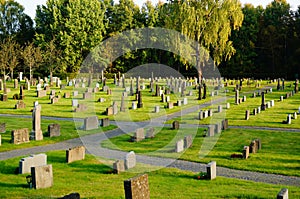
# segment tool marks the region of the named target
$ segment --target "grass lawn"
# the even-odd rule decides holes
[[[48,157],[48,164],[52,164],[53,168],[54,182],[53,187],[39,190],[29,189],[25,178],[28,174],[17,175],[15,172],[20,158],[16,158],[4,161],[0,161],[1,170],[0,171],[0,198],[53,198],[60,197],[73,192],[79,192],[82,198],[125,198],[123,185],[123,181],[137,175],[137,173],[125,172],[119,175],[111,174],[111,168],[99,162],[92,155],[87,155],[85,160],[74,162],[70,164],[65,163],[65,151],[55,151],[47,153]],[[288,188],[290,198],[300,198],[300,188],[292,186],[275,185],[218,177],[214,181],[200,180],[195,180],[196,174],[191,172],[182,171],[175,169],[166,168],[148,173],[149,177],[149,185],[151,198],[163,199],[168,198],[210,198],[214,199],[225,198],[244,198],[248,199],[261,198],[275,198],[278,192],[283,188]]]
[[[42,123],[41,125],[44,136],[44,139],[41,141],[31,141],[28,143],[24,143],[16,145],[10,143],[11,137],[11,131],[15,129],[28,128],[30,133],[32,129],[32,119],[28,118],[0,117],[0,121],[6,123],[6,133],[1,133],[2,139],[2,144],[0,148],[0,152],[18,149],[31,147],[36,146],[40,146],[48,144],[51,144],[78,137],[83,135],[92,134],[98,133],[110,130],[116,128],[116,126],[112,125],[102,128],[102,127],[96,130],[85,131],[81,130],[77,131],[75,127],[75,123],[73,121],[49,120],[42,119]],[[61,130],[60,128],[61,135],[58,137],[46,137],[48,129],[48,125],[55,123],[60,124]]]
[[[218,165],[234,169],[256,171],[268,173],[273,173],[294,176],[300,176],[299,170],[300,168],[300,157],[299,153],[300,149],[300,133],[292,133],[286,132],[270,131],[235,129],[230,129],[223,131],[219,138],[217,137],[203,137],[203,129],[198,129],[198,134],[193,134],[194,138],[192,147],[188,149],[183,153],[179,154],[171,151],[175,148],[175,142],[182,138],[187,134],[194,133],[192,130],[182,128],[180,131],[172,130],[165,128],[159,131],[154,139],[147,139],[137,143],[128,141],[130,137],[129,135],[118,136],[102,142],[103,147],[128,151],[132,150],[138,153],[143,153],[149,155],[178,158],[190,161],[207,163],[211,161],[216,161]],[[249,145],[252,140],[257,138],[261,139],[262,144],[262,148],[257,154],[250,154],[249,159],[232,159],[231,155],[235,153],[238,154],[242,154],[243,145]],[[203,157],[207,152],[210,152],[204,158]]]

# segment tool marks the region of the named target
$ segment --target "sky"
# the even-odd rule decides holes
[[[24,12],[28,15],[33,19],[35,18],[35,12],[37,5],[45,4],[46,2],[46,0],[14,0],[16,1],[20,3],[20,4],[24,6],[25,10]],[[239,0],[243,3],[241,4],[249,3],[253,4],[255,6],[261,5],[265,7],[267,5],[271,2],[273,1],[271,0]],[[297,10],[298,5],[300,5],[300,4],[299,0],[287,0],[287,1],[291,6],[292,10]],[[146,0],[132,0],[141,7],[145,1]],[[157,0],[150,0],[152,1],[154,5],[159,1]],[[162,0],[163,2],[166,0]]]

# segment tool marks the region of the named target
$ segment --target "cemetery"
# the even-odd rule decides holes
[[[70,1],[49,1],[37,9],[35,21],[25,14],[21,4],[14,0],[1,2],[0,21],[10,17],[6,24],[2,24],[0,51],[0,198],[123,198],[127,199],[174,198],[243,198],[247,199],[266,198],[300,198],[300,135],[299,50],[300,7],[294,11],[285,0],[272,1],[267,7],[255,7],[251,5],[242,5],[240,1],[170,1],[152,5],[150,0],[141,9],[132,1],[125,0],[116,3],[92,0]],[[13,13],[2,13],[8,10]]]

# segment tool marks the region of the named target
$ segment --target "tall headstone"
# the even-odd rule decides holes
[[[198,88],[198,100],[202,100],[202,85],[199,85]]]
[[[248,159],[249,155],[249,146],[244,146],[243,151],[243,157],[244,159]]]
[[[14,79],[14,88],[17,89],[18,87],[18,80],[16,79]]]
[[[239,104],[239,91],[240,90],[236,89],[235,94],[235,104]]]
[[[277,198],[278,199],[288,199],[289,198],[288,195],[288,189],[286,188],[282,188],[280,192],[278,193]]]
[[[139,95],[138,101],[137,108],[143,108],[142,96],[141,91],[138,91],[138,97]]]
[[[126,110],[125,103],[125,96],[122,96],[121,99],[120,111],[123,112],[127,111]]]
[[[41,105],[38,105],[34,107],[32,115],[32,131],[30,136],[30,140],[43,140],[43,134],[41,128]]]
[[[124,181],[125,199],[150,199],[150,193],[148,179],[148,174],[143,174],[141,175],[140,175],[130,179]]]
[[[262,97],[261,110],[266,110],[265,97],[265,92],[262,92],[261,95]]]
[[[20,91],[19,98],[20,100],[24,100],[25,98],[23,89],[23,85],[20,85]]]
[[[2,97],[2,101],[8,101],[7,90],[6,86],[6,82],[4,79],[3,87],[3,91],[4,89]]]
[[[216,172],[216,163],[217,162],[213,161],[209,163],[208,164],[206,168],[207,170],[207,177],[210,181],[211,180],[215,179],[217,175]]]
[[[207,87],[205,83],[203,85],[203,99],[206,99],[207,89]]]
[[[250,110],[246,110],[245,115],[245,120],[249,120],[250,116]]]

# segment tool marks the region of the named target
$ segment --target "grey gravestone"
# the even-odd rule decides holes
[[[246,102],[246,96],[243,96],[242,101],[245,102]]]
[[[73,91],[73,97],[74,97],[78,96],[78,91]]]
[[[208,128],[207,133],[207,137],[213,137],[215,132],[215,126],[213,125],[209,125]]]
[[[288,114],[287,119],[287,124],[291,124],[291,114]]]
[[[121,101],[120,110],[121,112],[125,112],[126,111],[125,102],[125,96],[122,96]]]
[[[145,139],[144,128],[138,128],[134,134],[133,138],[132,136],[132,141],[137,142],[141,141]]]
[[[280,101],[283,101],[283,96],[280,96]]]
[[[183,105],[187,105],[188,103],[188,99],[187,98],[183,98]]]
[[[150,138],[154,138],[155,136],[155,129],[152,127],[147,130],[145,138],[149,139]]]
[[[120,174],[120,173],[125,171],[124,161],[120,160],[117,160],[117,161],[113,163],[113,167],[114,173],[119,174]]]
[[[184,149],[184,140],[182,139],[178,141],[177,140],[175,147],[175,152],[178,153],[183,151]]]
[[[218,108],[218,113],[221,113],[222,111],[222,105],[219,105]]]
[[[41,128],[41,105],[38,105],[34,107],[32,115],[32,131],[30,137],[31,140],[43,140],[43,134]]]
[[[249,146],[244,146],[243,151],[243,157],[244,159],[248,159],[249,155]]]
[[[22,128],[24,129],[12,130],[11,135],[11,143],[15,144],[19,144],[29,142],[29,132],[28,128]]]
[[[116,115],[118,112],[118,106],[116,102],[113,102],[112,109],[113,107],[113,115]]]
[[[288,199],[289,198],[288,195],[288,189],[286,188],[282,188],[281,190],[277,195],[277,199]]]
[[[148,179],[148,174],[143,174],[141,175],[140,175],[130,179],[124,181],[125,199],[150,199],[150,193]]]
[[[227,103],[226,105],[226,109],[229,109],[230,107],[230,103]]]
[[[125,167],[126,171],[127,169],[131,169],[131,168],[135,167],[136,163],[136,156],[134,152],[132,151],[130,152],[127,154],[126,154],[124,162]]]
[[[216,170],[216,163],[217,162],[213,161],[209,163],[208,164],[206,168],[207,170],[207,177],[210,181],[211,180],[215,179],[217,175]]]
[[[160,106],[155,106],[154,111],[155,113],[159,113],[160,109]]]
[[[192,135],[188,135],[184,137],[184,148],[190,148],[192,145],[193,138]]]
[[[47,155],[45,154],[39,154],[35,155],[30,155],[29,157],[23,158],[19,161],[19,174],[31,173],[31,167],[42,166],[47,165]]]
[[[215,123],[215,134],[221,133],[222,129],[222,124],[221,123],[217,123],[216,125]]]
[[[110,125],[110,122],[109,118],[105,118],[101,119],[101,125],[102,127],[106,127]]]
[[[84,119],[84,123],[83,130],[90,130],[97,129],[99,125],[98,118],[97,116],[91,116],[93,117],[88,117]]]
[[[174,121],[172,124],[172,129],[177,130],[179,129],[179,121]]]
[[[199,120],[201,120],[203,119],[203,112],[204,111],[200,110],[199,114],[199,118],[198,116]]]
[[[50,137],[55,137],[60,136],[60,125],[58,124],[49,124],[48,127],[48,132]]]
[[[298,113],[294,112],[293,117],[293,119],[297,119],[297,114]]]
[[[85,157],[85,147],[83,146],[79,146],[77,147],[71,148],[67,150],[66,151],[66,162],[69,163],[80,160],[83,160]]]
[[[41,166],[33,167],[31,168],[32,184],[35,189],[45,188],[52,187],[53,185],[53,176],[52,165],[43,165],[45,166]]]
[[[18,87],[18,80],[16,79],[14,79],[14,88],[17,89]]]
[[[170,102],[170,96],[166,96],[166,100],[164,101],[169,102]]]
[[[246,110],[245,115],[245,120],[249,120],[250,114],[250,110]]]
[[[260,105],[257,109],[257,113],[258,115],[261,111],[261,109]]]

